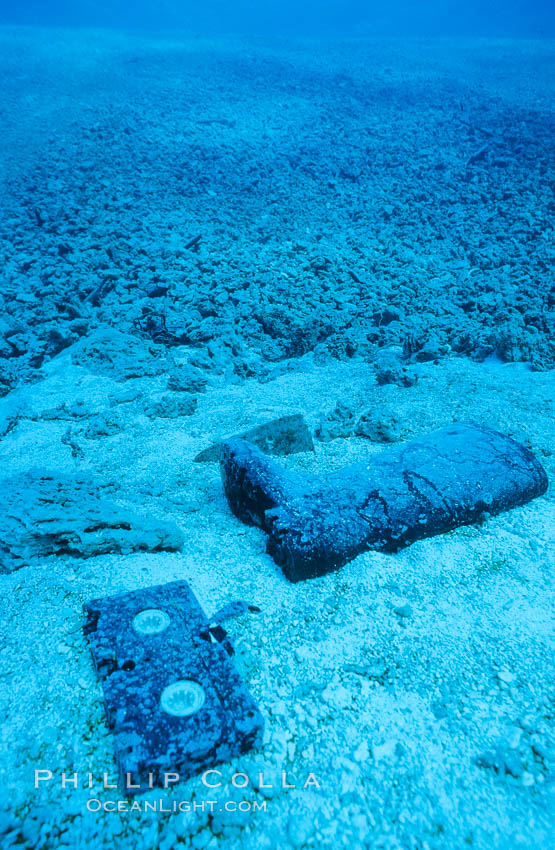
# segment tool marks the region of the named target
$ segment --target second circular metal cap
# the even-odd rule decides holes
[[[160,698],[160,703],[161,707],[165,712],[175,716],[188,716],[194,714],[201,708],[205,701],[205,694],[204,690],[200,684],[193,680],[179,680],[165,687]]]

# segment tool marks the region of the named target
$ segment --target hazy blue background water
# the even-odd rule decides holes
[[[551,0],[412,0],[272,0],[149,0],[20,0],[3,1],[0,5],[0,22],[48,25],[137,27],[153,29],[180,28],[205,34],[226,32],[266,35],[409,35],[482,35],[489,36],[550,37],[555,36],[555,3]]]

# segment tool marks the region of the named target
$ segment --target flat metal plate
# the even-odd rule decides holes
[[[178,773],[182,780],[261,744],[263,732],[262,715],[222,645],[211,636],[209,622],[187,583],[178,581],[120,595],[91,601],[85,608],[87,618],[84,630],[88,637],[96,669],[103,688],[107,722],[113,734],[122,790],[130,794],[145,792],[151,786],[163,786],[165,773]]]

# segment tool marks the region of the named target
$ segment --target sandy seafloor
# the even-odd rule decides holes
[[[354,436],[349,428],[282,462],[291,469],[324,472],[451,421],[471,419],[510,434],[532,448],[553,481],[555,432],[552,249],[552,44],[524,42],[346,42],[331,44],[140,37],[98,32],[4,30],[0,33],[3,305],[0,463],[4,480],[39,466],[56,475],[87,475],[117,503],[177,524],[186,538],[182,552],[39,557],[0,579],[1,839],[5,847],[264,848],[547,848],[553,846],[553,584],[555,511],[552,492],[526,506],[409,547],[395,556],[368,552],[329,576],[292,586],[265,552],[263,532],[239,524],[227,508],[216,464],[192,464],[193,457],[214,439],[283,414],[302,412],[313,434],[336,406],[375,416],[375,440]],[[115,772],[101,694],[81,626],[88,599],[185,578],[209,614],[233,599],[245,599],[262,610],[229,623],[238,666],[266,719],[265,747],[222,767],[223,788],[208,792],[198,778],[142,799],[218,801],[213,814],[86,813],[89,790],[60,789],[60,773],[93,773],[98,799],[121,799],[117,792],[98,789],[104,771]],[[133,334],[145,353],[122,346],[108,367],[81,354],[87,340],[111,327]],[[379,348],[387,348],[418,380],[413,386],[378,385],[374,365]],[[167,372],[192,361],[208,382],[203,393],[166,392]],[[266,811],[225,812],[226,799],[266,802]],[[174,396],[197,398],[191,415],[167,415]],[[34,768],[51,769],[56,779],[34,790]],[[229,780],[238,770],[253,778],[246,789],[235,790]],[[322,788],[301,788],[310,771]],[[296,789],[279,788],[282,770]],[[199,246],[184,248],[199,233]]]

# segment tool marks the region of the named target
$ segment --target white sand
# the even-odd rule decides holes
[[[495,426],[529,443],[553,476],[553,377],[517,365],[475,364],[455,359],[419,366],[420,380],[413,388],[377,387],[366,363],[357,361],[325,368],[313,366],[309,354],[296,371],[268,384],[216,385],[200,398],[198,413],[182,421],[147,420],[125,404],[128,420],[124,435],[90,441],[77,437],[86,457],[77,461],[59,440],[67,424],[24,420],[0,444],[2,470],[22,471],[37,464],[68,473],[86,469],[102,481],[117,481],[120,500],[177,522],[188,540],[183,553],[99,557],[84,561],[61,556],[2,577],[2,785],[6,805],[31,837],[48,823],[53,832],[39,846],[111,846],[113,833],[127,846],[152,847],[159,829],[161,847],[172,847],[176,835],[192,831],[193,846],[246,847],[300,846],[405,847],[415,840],[428,847],[549,847],[549,776],[531,751],[534,742],[548,748],[552,667],[553,536],[555,513],[552,495],[476,526],[420,542],[396,555],[366,553],[333,575],[292,586],[265,553],[264,533],[241,525],[227,509],[216,464],[192,465],[191,458],[217,434],[228,433],[278,413],[302,411],[311,426],[340,399],[365,406],[393,405],[406,437],[455,419],[472,419]],[[230,623],[230,631],[238,646],[236,661],[268,722],[265,748],[221,769],[226,778],[237,769],[278,782],[282,768],[301,785],[311,770],[320,779],[322,790],[283,790],[268,799],[267,811],[240,816],[221,813],[208,830],[208,812],[173,816],[159,813],[147,831],[147,815],[83,814],[88,791],[60,790],[60,772],[114,776],[111,740],[104,723],[101,693],[81,629],[84,601],[179,578],[186,578],[208,612],[237,597],[259,605],[263,612]],[[72,365],[66,353],[51,363],[45,381],[19,391],[20,402],[35,413],[81,397],[100,409],[121,386]],[[290,467],[315,471],[331,469],[381,448],[358,437],[316,445],[316,453],[287,458]],[[474,765],[475,756],[500,745],[509,749],[516,742],[517,778]],[[166,800],[215,799],[196,777],[163,796]],[[56,779],[33,790],[34,768],[52,769]],[[262,793],[250,785],[237,799],[264,800]],[[406,620],[393,612],[407,601],[414,613]],[[99,799],[118,799],[117,792],[96,790]],[[146,389],[145,379],[126,383]]]

